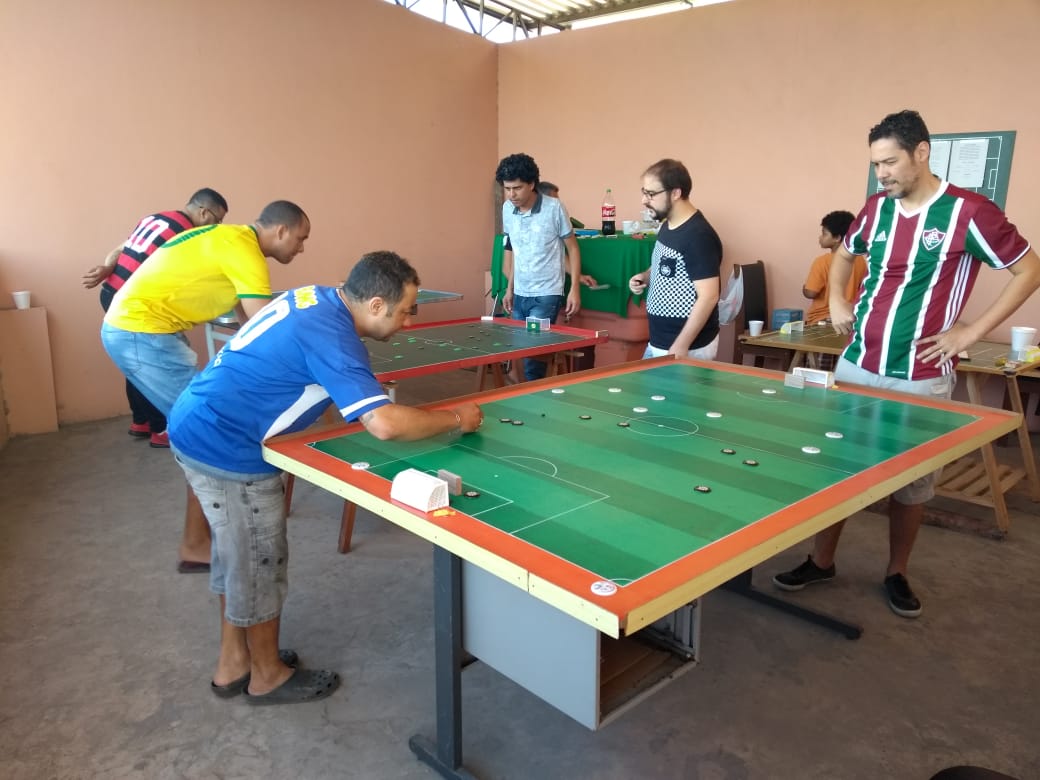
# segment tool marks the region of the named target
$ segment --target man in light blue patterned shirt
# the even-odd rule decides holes
[[[515,319],[524,320],[528,317],[546,318],[554,324],[562,307],[568,319],[580,310],[580,255],[577,241],[565,208],[558,199],[538,193],[539,169],[534,160],[526,154],[514,154],[503,159],[498,166],[495,179],[503,186],[505,198],[502,215],[504,234],[503,273],[508,281],[502,307]],[[543,361],[528,359],[524,361],[524,375],[528,381],[545,377],[547,366]],[[568,296],[564,296],[565,271],[571,275],[572,285]]]

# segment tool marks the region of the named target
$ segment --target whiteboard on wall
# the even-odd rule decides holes
[[[931,135],[930,167],[933,173],[957,186],[982,194],[994,201],[1002,210],[1006,208],[1006,200],[1016,131],[996,131]],[[867,198],[882,190],[871,165],[868,171]]]

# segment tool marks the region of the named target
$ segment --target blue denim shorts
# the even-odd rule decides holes
[[[232,625],[246,627],[270,621],[280,616],[288,589],[288,548],[283,485],[280,474],[254,481],[244,482],[212,477],[179,462],[190,485],[200,502],[212,532],[210,587],[212,592],[225,596],[225,620]]]
[[[836,380],[879,389],[891,390],[930,398],[951,399],[956,381],[956,373],[931,379],[911,380],[882,376],[865,370],[842,357],[838,361],[834,374]],[[942,469],[917,479],[891,494],[899,503],[906,505],[923,504],[935,496],[935,485]]]
[[[189,345],[184,333],[163,334],[138,333],[124,330],[102,323],[101,338],[104,348],[118,368],[145,396],[159,411],[168,416],[176,400],[198,371],[198,357]]]

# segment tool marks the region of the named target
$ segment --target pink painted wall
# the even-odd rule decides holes
[[[101,315],[96,292],[80,288],[79,276],[125,238],[138,219],[150,210],[180,207],[198,186],[214,186],[230,200],[229,222],[250,223],[267,202],[281,197],[297,201],[311,216],[313,234],[294,264],[271,271],[274,287],[340,281],[363,251],[390,248],[413,260],[426,286],[464,292],[464,303],[440,305],[435,314],[450,317],[480,313],[483,279],[494,221],[491,180],[496,161],[496,46],[377,0],[297,0],[291,4],[260,0],[183,0],[177,3],[142,3],[135,0],[93,0],[89,3],[0,1],[0,104],[4,115],[0,164],[0,294],[31,288],[34,305],[48,308],[59,418],[63,423],[127,413],[121,379],[97,339]]]
[[[919,109],[933,132],[1018,131],[1007,203],[1009,218],[1040,248],[1040,104],[1035,100],[1037,67],[1034,44],[1040,36],[1040,5],[1034,0],[1004,0],[999,5],[941,0],[838,2],[831,0],[736,0],[730,3],[504,46],[499,59],[499,153],[525,151],[537,158],[544,176],[561,186],[561,196],[574,216],[595,226],[605,187],[614,188],[619,220],[638,217],[640,173],[661,157],[678,157],[690,168],[694,183],[693,201],[702,208],[723,238],[727,263],[766,261],[771,307],[806,308],[800,289],[810,262],[818,253],[819,220],[828,211],[843,208],[856,213],[864,203],[869,159],[866,133],[887,113],[909,107]],[[1009,274],[983,271],[965,316],[977,316],[1005,284]],[[1008,341],[1010,324],[1040,324],[1040,295],[991,337]],[[966,61],[954,84],[949,79],[953,62]]]

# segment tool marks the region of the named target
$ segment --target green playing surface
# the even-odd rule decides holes
[[[576,341],[577,337],[552,330],[529,333],[523,326],[509,325],[480,321],[418,328],[401,331],[385,342],[362,338],[370,355],[373,372],[378,375],[385,373],[465,360],[471,358]]]
[[[484,404],[485,423],[477,434],[407,443],[381,442],[363,432],[311,444],[321,451],[354,464],[365,463],[370,471],[389,480],[406,467],[432,473],[444,468],[462,477],[464,491],[478,491],[479,497],[450,496],[451,506],[617,583],[622,586],[816,492],[832,488],[848,477],[976,420],[974,416],[820,387],[787,388],[782,381],[679,364],[667,364],[617,375],[541,390]],[[805,453],[803,447],[817,447],[819,453]]]

